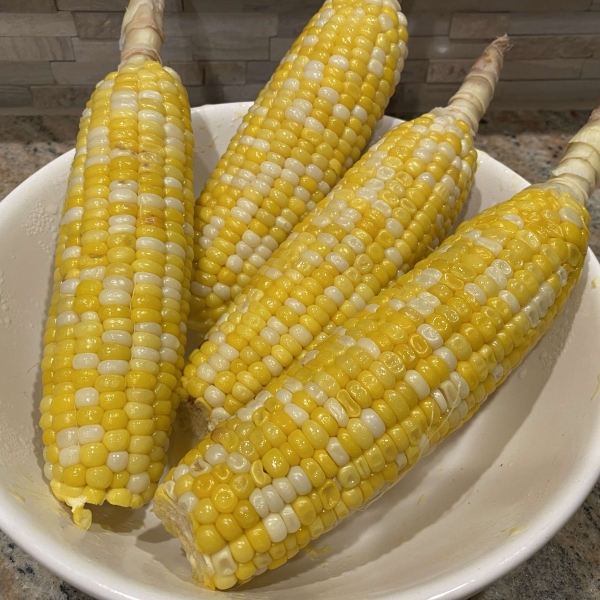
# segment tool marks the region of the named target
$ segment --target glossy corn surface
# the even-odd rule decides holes
[[[198,199],[195,211],[195,279],[191,288],[193,296],[190,326],[206,332],[239,294],[307,211],[327,195],[341,176],[360,156],[398,83],[407,53],[406,20],[395,0],[328,0],[305,28],[249,111]]]
[[[201,347],[191,354],[182,382],[190,396],[208,408],[212,427],[255,399],[255,394],[275,376],[279,376],[310,344],[316,343],[358,313],[383,289],[423,258],[446,237],[470,190],[476,167],[476,154],[468,126],[446,109],[437,110],[400,125],[389,132],[352,168],[334,189],[292,232],[289,237],[258,272],[209,333]]]
[[[73,508],[75,523],[86,529],[92,516],[83,505],[108,503],[134,508],[151,499],[164,469],[167,440],[182,391],[180,387],[190,295],[189,290],[193,253],[193,187],[192,164],[193,140],[187,95],[176,72],[138,56],[130,59],[97,86],[83,114],[57,242],[53,293],[44,337],[43,384],[40,425],[43,431],[45,474],[56,497]]]
[[[316,350],[266,386],[261,405],[245,407],[213,431],[172,470],[156,494],[156,510],[169,530],[181,538],[197,579],[207,587],[226,589],[285,563],[304,546],[383,493],[444,438],[465,423],[518,364],[548,328],[562,308],[580,275],[587,245],[589,215],[582,206],[567,195],[560,196],[548,189],[529,189],[462,225],[456,235],[329,336]]]

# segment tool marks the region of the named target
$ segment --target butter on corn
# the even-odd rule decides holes
[[[165,450],[180,397],[193,252],[193,139],[187,95],[176,72],[147,57],[159,57],[162,2],[132,1],[125,22],[124,63],[98,84],[82,116],[57,243],[53,293],[44,338],[44,356],[42,364],[43,397],[40,406],[44,446],[44,472],[56,497],[72,507],[76,525],[89,528],[92,513],[84,505],[110,503],[134,509],[151,500],[166,463]],[[155,23],[157,28],[139,28],[140,23]]]
[[[398,83],[407,53],[406,20],[396,0],[327,0],[296,41],[246,116],[197,201],[195,212],[195,277],[191,289],[193,295],[190,326],[206,332],[239,294],[307,211],[327,195],[339,178],[360,156]]]
[[[467,78],[456,98],[463,97],[475,78],[487,75],[485,91],[491,93],[479,103],[471,101],[470,108],[457,110],[454,99],[447,108],[439,108],[389,131],[346,175],[332,191],[292,232],[288,238],[257,273],[208,334],[207,339],[189,358],[182,382],[189,395],[209,411],[211,428],[251,402],[261,402],[254,397],[260,389],[292,363],[309,345],[318,341],[361,311],[378,293],[437,246],[450,230],[470,190],[476,168],[476,152],[473,146],[473,135],[490,99],[499,74],[505,42],[501,41],[490,45]]]
[[[317,346],[313,352],[266,386],[261,405],[244,408],[219,426],[186,455],[157,491],[154,509],[169,531],[180,538],[190,561],[195,579],[207,588],[228,589],[270,569],[276,569],[355,510],[365,507],[398,481],[423,456],[471,418],[486,399],[519,364],[558,316],[581,274],[587,248],[589,215],[583,204],[595,186],[600,170],[600,108],[569,146],[565,157],[547,183],[529,188],[466,223],[438,249]]]

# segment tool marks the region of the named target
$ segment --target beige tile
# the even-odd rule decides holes
[[[172,36],[181,37],[193,36],[197,37],[206,36],[207,40],[225,37],[235,38],[239,37],[242,41],[253,37],[260,38],[268,38],[277,35],[277,15],[271,14],[215,13],[207,13],[200,15],[189,14],[171,15],[165,16],[164,31],[166,37]]]
[[[53,14],[33,14],[3,13],[0,18],[0,36],[21,37],[21,36],[36,37],[65,37],[77,35],[72,15],[65,12],[60,12]]]
[[[451,14],[448,12],[435,12],[415,11],[407,14],[409,36],[413,37],[434,36],[447,36],[450,30]]]
[[[31,91],[33,98],[33,105],[40,108],[78,108],[82,111],[94,90],[93,86],[32,86]]]
[[[247,63],[246,83],[266,83],[271,77],[277,68],[279,64],[278,62],[266,61],[251,61]]]
[[[439,36],[435,37],[413,37],[409,43],[409,59],[420,59],[433,58],[435,59],[474,58],[478,57],[486,46],[486,41],[470,41],[450,40],[448,37]]]
[[[165,14],[164,30],[166,39],[165,50],[168,46],[168,39],[192,37],[192,57],[198,60],[252,60],[269,59],[269,37],[277,34],[277,15],[230,13],[205,13],[196,15],[191,13],[174,14]],[[80,39],[119,39],[122,16],[118,13],[73,13]]]
[[[78,37],[82,39],[119,39],[120,32],[123,15],[119,13],[81,12],[74,12],[72,13],[76,28]]]
[[[182,79],[182,82],[187,86],[212,85],[241,85],[245,83],[246,79],[246,63],[241,61],[233,62],[221,61],[223,62],[174,62],[170,65],[176,70]]]
[[[591,7],[591,10],[600,10],[600,0],[593,0]]]
[[[508,33],[514,35],[545,35],[556,34],[560,35],[577,34],[598,34],[600,31],[600,13],[596,12],[548,12],[546,13],[515,13],[511,17]]]
[[[25,106],[32,106],[32,97],[29,87],[17,86],[1,85],[0,88],[0,107]]]
[[[76,62],[93,62],[100,61],[107,62],[112,61],[118,64],[120,57],[120,53],[118,45],[115,40],[81,40],[74,37],[73,45]],[[172,37],[166,40],[161,50],[161,56],[166,63],[174,61],[181,61],[192,60],[192,46],[191,41],[187,38],[176,38]]]
[[[281,14],[290,13],[295,13],[305,15],[308,13],[313,14],[317,13],[323,4],[323,0],[244,0],[244,11],[251,12],[257,11],[262,12],[276,12]]]
[[[81,116],[81,110],[77,108],[42,109],[37,107],[27,106],[14,106],[12,107],[8,107],[0,108],[0,116],[66,116],[64,115],[73,116]]]
[[[61,60],[74,60],[74,55],[71,38],[63,37],[0,37],[0,56],[2,61],[38,61]]]
[[[600,37],[592,35],[552,36],[511,36],[511,48],[506,57],[507,61],[518,60],[560,58],[585,58],[592,57],[600,48]]]
[[[295,41],[295,38],[283,38],[278,37],[270,39],[270,61],[280,61],[285,55],[292,46]]]
[[[191,86],[186,88],[189,96],[191,106],[199,106],[205,104],[213,104],[227,102],[254,101],[262,89],[262,84],[246,84],[248,85],[230,86]]]
[[[577,79],[581,76],[583,65],[583,59],[562,59],[508,61],[506,62],[502,71],[501,79],[506,81],[517,80],[547,80],[558,79],[562,80],[571,79]]]
[[[401,76],[401,81],[405,83],[418,82],[424,82],[426,79],[428,67],[428,60],[412,60],[408,59],[405,63]]]
[[[409,83],[400,85],[387,108],[386,113],[391,115],[404,117],[417,115],[428,111],[437,106],[445,106],[458,88],[458,84],[439,84]]]
[[[550,60],[506,61],[501,74],[501,79],[506,81],[521,80],[527,80],[578,79],[581,75],[583,64],[583,59],[548,59]],[[447,83],[462,82],[472,65],[473,60],[431,60],[427,76],[427,81],[433,83]]]
[[[541,110],[552,111],[563,111],[567,112],[578,111],[590,111],[598,106],[597,99],[580,96],[565,98],[555,96],[551,94],[542,95],[531,100],[507,99],[500,99],[496,98],[491,102],[490,110],[497,111],[516,111],[527,110],[536,112]]]
[[[189,38],[170,37],[166,39],[161,51],[161,56],[166,63],[170,63],[174,61],[189,61],[193,60],[192,43]]]
[[[516,12],[537,12],[560,11],[565,12],[582,11],[586,10],[590,7],[592,0],[480,0],[480,4],[478,8],[481,11]]]
[[[470,59],[454,59],[452,60],[430,60],[426,79],[428,83],[457,83],[462,82],[474,62]]]
[[[246,82],[246,73],[247,63],[242,61],[222,61],[216,62],[197,63],[204,69],[204,85],[244,85]]]
[[[565,81],[542,81],[500,82],[496,95],[496,100],[491,106],[510,107],[538,108],[538,104],[554,109],[592,107],[597,106],[600,95],[600,80],[567,80]]]
[[[224,101],[227,102],[255,101],[263,87],[261,84],[246,84],[248,85],[236,86],[225,86],[222,88],[224,93]]]
[[[282,13],[278,13],[278,37],[296,39],[310,21],[316,11],[315,11],[309,9],[305,11]]]
[[[111,72],[116,71],[118,64],[114,61],[101,61],[97,62],[84,63],[72,62],[56,62],[52,63],[52,72],[57,83],[63,85],[94,85],[105,78]]]
[[[59,10],[72,11],[119,11],[123,12],[128,4],[128,0],[56,0],[57,6]],[[182,0],[165,0],[165,11],[182,11]]]
[[[475,11],[479,9],[479,5],[482,0],[403,0],[401,3],[402,11],[408,15],[415,10],[424,11],[440,11],[444,12],[465,11]]]
[[[185,12],[200,13],[212,13],[216,12],[220,13],[225,12],[242,12],[244,9],[245,0],[223,0],[216,2],[213,0],[183,0],[183,8]]]
[[[221,60],[267,60],[269,57],[269,39],[265,37],[258,37],[251,35],[247,37],[243,36],[229,36],[225,34],[216,35],[212,33],[210,37],[204,36],[200,36],[196,38],[192,38],[192,45],[193,59],[198,60],[218,61]]]
[[[454,13],[450,31],[450,38],[457,39],[491,39],[504,34],[509,30],[509,25],[511,16],[505,13]]]
[[[54,83],[54,77],[49,62],[38,62],[25,61],[21,62],[0,62],[0,82],[4,85],[37,84],[50,84]]]
[[[56,12],[56,8],[54,0],[0,0],[0,12],[38,13],[45,13]]]
[[[120,53],[118,45],[114,40],[92,40],[73,38],[73,45],[76,61],[79,63],[87,63],[100,61],[105,62],[118,62],[120,57]]]
[[[187,86],[192,85],[204,85],[204,69],[200,63],[196,62],[187,62],[183,63],[175,63],[170,66],[178,73],[182,80],[183,84]]]
[[[582,79],[600,79],[600,60],[595,60],[585,60],[584,63],[582,73]],[[599,100],[600,103],[600,97]]]

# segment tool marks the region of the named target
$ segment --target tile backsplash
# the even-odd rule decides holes
[[[497,109],[541,108],[554,109],[587,109],[600,104],[600,0],[404,0],[403,9],[409,21],[409,55],[400,85],[388,109],[389,114],[410,115],[447,102],[475,58],[492,38],[507,32],[513,41],[493,105]],[[95,84],[118,65],[118,39],[126,0],[0,0],[0,114],[79,114]],[[323,0],[166,0],[164,61],[178,71],[186,85],[192,105],[254,99],[296,37]]]

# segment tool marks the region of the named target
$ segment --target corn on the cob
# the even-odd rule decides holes
[[[211,428],[243,407],[274,376],[278,376],[313,340],[317,341],[363,309],[365,305],[400,274],[409,270],[444,238],[449,231],[469,192],[476,167],[476,155],[472,138],[491,98],[500,71],[506,40],[498,40],[490,46],[476,63],[460,91],[446,109],[439,109],[393,129],[353,167],[334,189],[293,231],[287,240],[266,263],[220,319],[200,348],[191,354],[182,382],[189,395],[209,409]],[[485,88],[484,101],[473,104],[471,93],[474,80]]]
[[[471,418],[485,399],[500,385],[545,332],[564,305],[581,273],[587,246],[589,216],[583,204],[593,188],[600,171],[600,108],[570,145],[565,159],[546,184],[529,188],[466,223],[436,251],[318,346],[315,353],[266,386],[264,406],[244,410],[220,425],[182,460],[157,491],[155,509],[169,531],[179,536],[200,584],[224,590],[284,563],[309,542],[379,496],[446,437]]]
[[[330,191],[344,171],[358,159],[399,80],[407,53],[406,20],[395,0],[327,0],[296,41],[247,115],[198,199],[195,211],[195,279],[192,283],[190,326],[206,332],[285,238],[299,219]]]
[[[83,505],[104,503],[136,508],[151,500],[166,463],[165,452],[174,416],[180,401],[178,388],[183,366],[193,249],[193,139],[187,95],[176,72],[157,63],[161,39],[162,1],[136,0],[131,3],[124,21],[123,63],[98,84],[82,116],[57,244],[52,300],[44,338],[43,380],[44,388],[41,406],[45,465],[44,472],[56,497],[72,508],[77,526],[89,528],[92,514]]]

